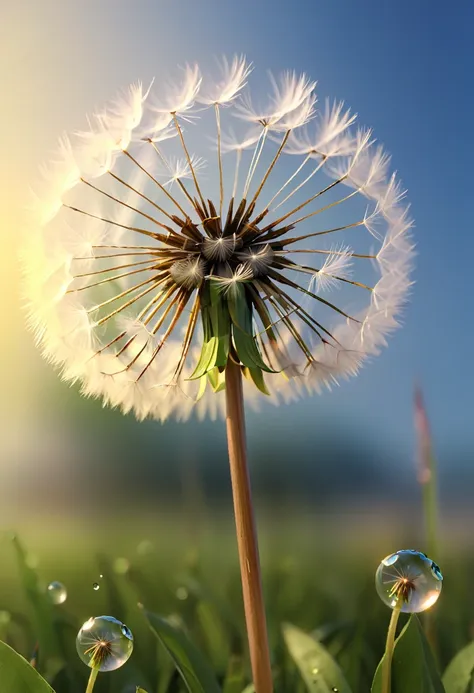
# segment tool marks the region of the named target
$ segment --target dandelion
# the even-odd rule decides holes
[[[318,391],[357,373],[367,358],[378,353],[397,324],[411,286],[410,275],[414,253],[411,238],[412,223],[402,187],[390,169],[390,159],[368,131],[356,126],[356,117],[340,103],[325,102],[319,112],[315,81],[292,72],[272,77],[270,99],[257,105],[246,89],[253,69],[243,56],[223,61],[217,78],[202,76],[198,65],[187,65],[168,87],[133,85],[89,121],[89,130],[61,140],[60,150],[31,206],[32,224],[24,250],[25,284],[31,326],[46,358],[61,368],[64,380],[81,383],[83,393],[142,418],[186,420],[194,411],[200,417],[226,414],[237,521],[246,520],[246,529],[239,532],[244,592],[255,686],[259,693],[271,690],[264,614],[246,466],[242,392],[253,406],[262,396],[276,404]],[[209,128],[216,133],[209,147]],[[207,160],[206,178],[201,172]]]
[[[425,611],[435,604],[441,592],[443,577],[438,565],[423,553],[415,550],[401,550],[384,558],[377,569],[375,581],[377,592],[381,598],[392,610],[392,615],[389,626],[385,653],[382,668],[382,693],[390,693],[391,685],[391,663],[393,654],[397,624],[400,612],[417,613]]]
[[[76,647],[78,655],[85,664],[91,668],[91,672],[86,693],[92,693],[98,673],[116,670],[125,664],[132,654],[134,642],[133,636],[130,630],[125,624],[110,616],[100,616],[91,618],[85,622],[79,631],[76,640]]]

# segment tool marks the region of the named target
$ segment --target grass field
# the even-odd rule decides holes
[[[230,513],[215,514],[196,526],[171,511],[141,518],[124,510],[123,515],[73,523],[52,521],[18,528],[20,544],[6,533],[0,544],[1,579],[0,612],[0,637],[30,660],[38,641],[37,666],[58,693],[84,693],[88,671],[75,652],[75,638],[80,627],[89,617],[108,614],[126,623],[134,634],[135,646],[130,661],[117,671],[99,675],[94,691],[98,693],[134,693],[138,685],[150,693],[181,693],[187,690],[171,660],[150,629],[141,608],[165,618],[184,631],[210,665],[225,693],[242,693],[250,680],[235,539]],[[353,693],[369,692],[376,667],[383,653],[390,612],[379,599],[374,588],[374,573],[381,558],[399,548],[411,548],[417,532],[401,518],[397,526],[393,514],[355,515],[348,512],[325,516],[310,513],[260,517],[262,568],[276,693],[302,693],[308,689],[283,642],[282,624],[292,624],[320,640],[341,666]],[[474,625],[474,594],[471,586],[474,557],[466,548],[446,541],[441,564],[445,579],[442,596],[429,615],[437,663],[441,672],[457,651],[469,643]],[[45,588],[52,579],[63,583],[69,593],[64,605],[50,605]]]

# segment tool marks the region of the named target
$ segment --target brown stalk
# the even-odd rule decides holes
[[[226,426],[237,538],[245,614],[253,681],[256,693],[273,693],[273,686],[261,579],[258,547],[247,460],[242,380],[240,367],[229,357],[226,368]]]

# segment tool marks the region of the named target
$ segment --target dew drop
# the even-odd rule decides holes
[[[312,673],[313,675],[317,675],[319,671],[319,669],[315,667],[314,669],[313,667]]]
[[[56,605],[62,604],[66,601],[67,597],[67,591],[65,586],[61,582],[57,581],[52,581],[47,588],[47,592],[51,602]]]
[[[93,582],[93,587],[94,591],[98,591],[100,589],[100,585],[96,582],[94,584]]]
[[[131,656],[133,649],[133,636],[130,630],[125,624],[110,616],[91,617],[81,628],[76,639],[76,649],[81,660],[91,668],[96,668],[100,671],[110,671],[120,668]]]
[[[417,613],[425,611],[436,602],[441,592],[443,579],[439,567],[422,552],[411,549],[399,551],[383,560],[377,570],[375,579],[377,592],[384,603],[391,608],[395,608],[401,598],[402,602],[401,611],[407,613]]]

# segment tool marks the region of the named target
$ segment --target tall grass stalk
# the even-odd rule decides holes
[[[438,492],[437,471],[429,422],[421,389],[416,385],[414,395],[414,416],[417,441],[418,481],[421,486],[424,522],[425,543],[428,556],[438,562],[439,558],[438,513]],[[438,661],[438,653],[435,618],[435,613],[428,610],[423,619],[427,639],[432,649],[436,660]]]
[[[425,535],[427,552],[429,557],[437,561],[439,560],[438,513],[438,488],[436,463],[433,451],[432,441],[429,423],[421,389],[416,386],[414,398],[415,429],[417,437],[418,479],[422,492]]]

